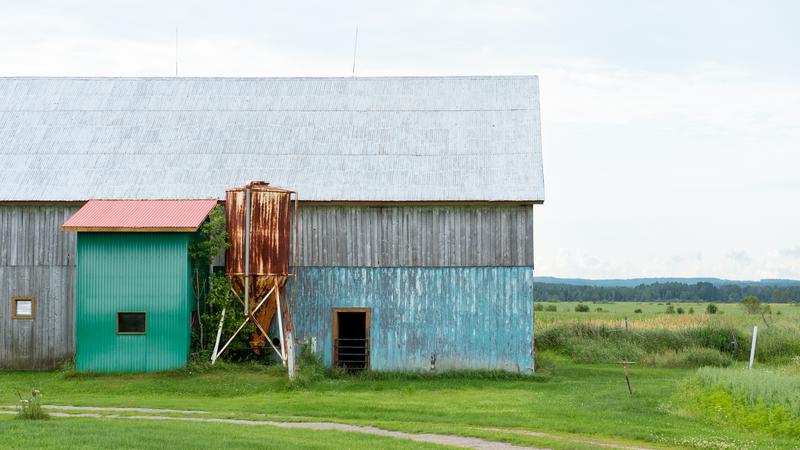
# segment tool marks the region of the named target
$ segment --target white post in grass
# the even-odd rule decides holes
[[[286,342],[288,375],[290,380],[294,380],[297,374],[295,360],[295,344],[292,331],[286,332],[286,336],[287,344]]]
[[[750,355],[749,364],[749,368],[752,369],[754,361],[755,352],[757,339],[758,329],[757,325],[754,326]]]
[[[211,358],[212,366],[218,357],[218,351],[221,335],[223,323],[224,323],[226,308],[223,308],[222,312],[219,326],[216,337],[216,341],[213,350]]]

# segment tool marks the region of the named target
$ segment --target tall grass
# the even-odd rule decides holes
[[[723,424],[734,424],[749,429],[800,437],[800,376],[768,370],[702,368],[698,370],[695,377],[680,387],[676,399],[676,404],[681,406],[686,414],[707,421]]]
[[[44,420],[49,419],[49,414],[43,409],[41,401],[41,394],[39,390],[34,389],[31,393],[30,399],[24,399],[18,394],[20,398],[20,403],[18,407],[18,411],[17,418],[28,420]]]
[[[733,359],[744,360],[748,359],[751,334],[736,327],[722,324],[712,324],[678,329],[658,328],[625,328],[621,326],[610,326],[593,322],[565,321],[536,330],[536,345],[539,350],[550,350],[570,357],[575,361],[584,363],[617,362],[621,360],[641,360],[648,356],[670,352],[704,349],[712,350]],[[757,358],[759,362],[786,362],[800,354],[800,335],[793,329],[775,326],[762,331],[759,335]],[[690,358],[682,362],[696,366],[705,365],[709,360],[712,365],[726,365],[723,361],[718,364],[713,362],[715,358],[699,358],[693,363]]]
[[[713,387],[720,386],[733,395],[743,399],[751,406],[755,406],[759,404],[772,405],[783,405],[793,415],[800,419],[800,376],[771,370],[755,369],[724,370],[713,368],[701,368],[696,375],[698,380],[704,387]]]
[[[705,348],[700,347],[698,348],[690,348],[681,351],[675,350],[670,350],[658,353],[652,353],[644,355],[641,362],[646,366],[655,367],[672,368],[677,367],[727,367],[731,365],[733,360],[730,356],[715,349]]]

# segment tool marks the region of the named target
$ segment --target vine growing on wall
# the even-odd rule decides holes
[[[213,346],[223,309],[227,310],[222,330],[222,346],[245,319],[241,303],[233,293],[230,281],[224,273],[215,273],[213,269],[213,259],[220,255],[230,246],[226,229],[224,210],[221,206],[217,206],[212,211],[193,237],[189,247],[189,254],[193,269],[192,287],[195,295],[198,323],[192,334],[192,348],[204,357]],[[236,355],[249,348],[248,339],[255,327],[249,322],[242,330],[226,352],[230,359],[236,359]]]
[[[233,293],[230,280],[227,276],[221,273],[212,273],[209,279],[210,289],[206,298],[205,311],[200,317],[200,321],[203,327],[209,331],[209,339],[206,340],[204,350],[213,348],[223,309],[225,310],[225,320],[222,327],[220,347],[231,337],[245,319],[242,305]],[[246,357],[252,355],[249,345],[249,338],[255,330],[253,323],[248,322],[230,345],[225,353],[225,359],[247,359]]]
[[[208,303],[207,298],[212,289],[212,276],[213,270],[212,263],[214,258],[222,254],[229,245],[225,222],[224,211],[221,206],[217,206],[212,209],[207,218],[194,235],[189,245],[189,255],[193,268],[192,287],[195,298],[199,329],[196,338],[195,347],[201,349],[206,347],[203,317],[207,312]]]

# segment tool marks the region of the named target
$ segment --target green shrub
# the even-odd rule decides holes
[[[189,256],[191,260],[193,269],[191,285],[194,296],[197,313],[201,318],[212,311],[207,307],[215,303],[207,298],[212,290],[211,281],[212,272],[211,263],[215,257],[223,253],[229,246],[225,222],[225,215],[223,206],[215,206],[210,212],[207,218],[193,236],[188,248]],[[207,349],[213,339],[212,329],[201,319],[192,331],[192,342],[191,347],[195,349]]]
[[[709,303],[706,308],[706,313],[709,314],[717,314],[718,310],[718,308],[715,304],[711,303]]]
[[[684,314],[685,312],[683,308],[682,307],[678,307],[676,310],[677,314]]]
[[[595,310],[595,312],[604,312],[603,308],[601,307],[597,307]]]
[[[709,348],[695,347],[682,352],[682,356],[681,360],[683,363],[682,367],[729,367],[733,362],[733,358],[728,354],[723,353],[718,350]]]
[[[548,305],[545,309],[546,311],[551,312],[557,312],[557,306],[555,305]]]
[[[320,356],[316,354],[312,351],[311,347],[307,345],[303,345],[301,350],[296,360],[297,368],[297,373],[294,380],[290,380],[288,385],[289,389],[299,389],[306,388],[325,377],[325,369]]]
[[[588,305],[580,304],[579,304],[574,307],[575,312],[588,312],[590,311],[590,307]]]
[[[243,309],[233,292],[229,278],[222,273],[213,273],[208,277],[209,290],[207,294],[205,308],[209,311],[201,316],[201,321],[204,325],[204,329],[212,332],[207,336],[215,336],[219,326],[222,312],[225,308],[225,319],[223,325],[221,347],[239,327],[245,319]],[[256,357],[250,348],[249,340],[256,328],[251,320],[243,328],[221,356],[221,357],[231,361],[239,361],[251,359]],[[194,346],[198,350],[208,350],[214,347],[214,339],[205,340],[206,347],[204,349]],[[264,353],[269,353],[265,348]]]
[[[42,397],[39,390],[34,389],[31,393],[31,397],[28,399],[23,399],[21,395],[17,394],[20,398],[20,403],[18,407],[18,411],[17,418],[28,420],[44,420],[49,419],[49,415],[43,408],[41,402]]]
[[[640,314],[644,312],[643,311],[641,308],[638,308],[634,310],[634,313]]]
[[[669,314],[673,314],[675,313],[675,309],[673,305],[669,305],[668,307],[667,305],[665,312]]]
[[[748,313],[749,314],[757,314],[762,311],[762,307],[760,299],[756,296],[750,295],[743,298],[740,302]]]
[[[543,311],[545,306],[540,303],[536,303],[534,306],[534,311]]]

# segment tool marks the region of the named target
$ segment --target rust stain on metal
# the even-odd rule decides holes
[[[251,308],[261,301],[275,284],[275,278],[277,278],[278,285],[283,291],[287,277],[283,276],[250,276],[250,287],[249,291],[253,293],[253,297],[251,297]],[[273,292],[269,299],[262,308],[253,313],[254,320],[264,329],[268,331],[277,310],[277,303]],[[255,354],[260,355],[264,348],[267,344],[266,339],[257,329],[251,336],[250,341],[250,345]],[[244,275],[231,277],[233,290],[241,296],[244,289]]]
[[[266,184],[253,184],[249,186],[251,190],[251,222],[250,275],[289,275],[290,245],[291,230],[290,225],[290,196],[292,191],[271,187]],[[227,227],[231,245],[226,256],[226,274],[231,275],[244,275],[245,221],[246,208],[245,201],[245,187],[226,191],[226,211]]]
[[[281,296],[285,295],[285,284],[289,275],[291,251],[290,240],[292,235],[290,215],[292,191],[270,186],[263,182],[253,182],[244,187],[226,191],[226,220],[230,244],[226,256],[226,273],[231,280],[233,288],[241,297],[244,291],[245,279],[246,216],[246,190],[250,189],[250,228],[249,283],[248,289],[250,309],[264,298],[277,282]],[[265,305],[255,313],[254,319],[265,329],[269,328],[277,309],[274,292]],[[256,331],[251,338],[251,348],[259,355],[267,342],[264,336]],[[287,319],[283,325],[288,331],[292,323]]]

